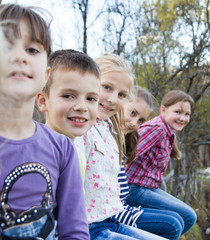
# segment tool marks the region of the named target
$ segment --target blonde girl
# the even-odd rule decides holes
[[[162,99],[160,110],[160,115],[146,122],[138,128],[138,132],[140,136],[136,159],[126,166],[126,173],[129,185],[129,195],[126,200],[129,205],[134,206],[138,206],[140,205],[146,208],[151,208],[178,213],[184,222],[182,234],[189,230],[193,226],[196,221],[196,215],[193,209],[183,202],[164,191],[159,188],[159,184],[163,181],[165,171],[166,171],[170,157],[180,158],[180,152],[175,141],[175,133],[182,130],[190,121],[190,116],[194,101],[188,94],[180,90],[171,90]]]
[[[125,60],[119,56],[111,54],[106,54],[96,59],[96,61],[102,73],[99,100],[99,106],[97,118],[95,125],[85,134],[83,138],[77,138],[76,141],[84,153],[87,160],[87,165],[84,184],[85,190],[85,200],[91,240],[98,239],[157,239],[151,234],[141,230],[122,224],[113,217],[124,209],[120,197],[120,191],[117,176],[120,169],[120,164],[123,153],[123,146],[124,136],[123,138],[121,111],[131,88],[133,80],[131,68]]]

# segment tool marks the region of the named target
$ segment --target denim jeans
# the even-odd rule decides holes
[[[43,226],[46,222],[47,218],[47,216],[45,216],[43,217],[37,221],[30,223],[23,225],[25,226],[17,227],[18,226],[12,227],[4,232],[3,233],[4,236],[9,237],[16,238],[14,237],[22,238],[33,237],[39,239],[43,239],[38,237],[38,236]],[[55,221],[54,227],[45,239],[46,240],[53,240],[57,239],[55,236],[57,224],[57,221]],[[0,238],[1,240],[1,236]]]
[[[183,231],[184,226],[184,222],[180,215],[174,212],[165,210],[142,208],[144,210],[143,212],[136,221],[137,227],[141,229],[166,238],[172,240],[178,240],[180,237]]]
[[[163,238],[137,228],[136,228],[126,225],[119,223],[116,219],[112,217],[100,222],[96,222],[91,224],[89,228],[90,232],[91,240],[102,240],[106,239],[117,240],[132,240],[136,239],[143,240],[166,240],[166,238]]]
[[[131,205],[132,206],[137,206],[141,205],[144,208],[151,208],[172,211],[179,214],[183,220],[184,222],[184,226],[183,230],[181,234],[183,234],[189,230],[195,223],[197,219],[197,217],[195,211],[188,205],[164,191],[159,188],[151,188],[153,189],[141,187],[133,184],[129,184],[129,194],[126,200],[127,204]]]

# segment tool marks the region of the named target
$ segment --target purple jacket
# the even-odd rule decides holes
[[[25,163],[37,163],[43,165],[49,172],[52,184],[52,197],[51,201],[57,204],[57,215],[59,239],[71,239],[86,240],[90,239],[87,222],[82,181],[78,157],[75,149],[71,140],[65,136],[57,133],[43,124],[35,122],[37,127],[35,134],[31,137],[23,140],[11,140],[0,137],[0,187],[1,189],[8,174],[16,167]],[[47,186],[46,181],[39,173],[30,173],[19,178],[9,193],[8,203],[11,209],[16,212],[20,212],[28,209],[34,206],[40,205],[43,196],[46,191]]]

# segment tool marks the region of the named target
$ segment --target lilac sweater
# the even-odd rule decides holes
[[[0,137],[0,190],[2,188],[4,181],[8,174],[16,167],[25,163],[37,163],[43,165],[49,172],[52,183],[52,202],[57,203],[57,215],[59,239],[72,239],[85,240],[89,239],[89,233],[86,215],[82,182],[78,157],[74,147],[70,139],[62,135],[55,132],[45,125],[35,122],[37,127],[35,134],[31,137],[23,140],[11,140]],[[39,173],[30,173],[19,178],[9,193],[8,203],[13,211],[18,212],[29,209],[33,206],[38,206],[41,202],[47,186],[45,179]]]

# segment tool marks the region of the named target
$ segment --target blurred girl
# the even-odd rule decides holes
[[[37,13],[37,9],[30,7],[24,7],[14,4],[0,5],[0,21],[4,21],[4,29],[8,44],[4,59],[7,65],[7,71],[0,76],[0,167],[5,170],[0,172],[0,186],[1,190],[0,199],[0,239],[41,239],[52,240],[57,238],[56,233],[57,228],[59,239],[89,239],[89,232],[86,217],[82,181],[77,153],[70,139],[64,135],[56,133],[48,127],[32,120],[34,104],[36,95],[41,91],[49,76],[50,70],[48,67],[48,57],[51,52],[51,41],[49,23]]]
[[[175,140],[175,132],[180,131],[189,123],[190,119],[191,110],[193,106],[194,102],[190,96],[184,92],[179,90],[171,90],[162,99],[160,110],[160,115],[141,125],[138,130],[140,137],[138,145],[137,155],[134,161],[133,161],[126,166],[126,173],[129,184],[129,194],[127,198],[127,203],[132,206],[138,206],[140,205],[146,208],[152,208],[172,211],[179,214],[184,222],[184,226],[182,234],[189,230],[196,221],[196,215],[193,209],[183,202],[157,187],[163,180],[165,171],[166,171],[170,157],[178,159],[180,158],[180,152],[177,146],[177,142]]]

